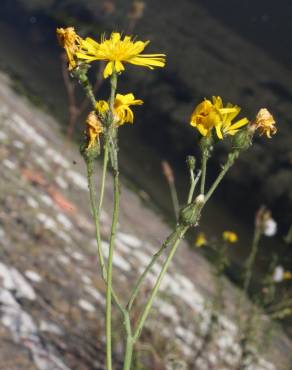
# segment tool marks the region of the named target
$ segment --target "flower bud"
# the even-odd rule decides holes
[[[193,172],[195,169],[196,164],[196,160],[194,156],[187,156],[187,163],[189,170]]]

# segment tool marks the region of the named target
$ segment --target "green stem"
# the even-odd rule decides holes
[[[190,188],[188,195],[187,204],[190,204],[192,201],[194,192],[197,184],[200,178],[201,174],[201,169],[197,174],[195,178],[194,176],[194,172],[192,169],[190,172],[191,185]]]
[[[255,230],[252,245],[251,251],[246,263],[246,270],[243,290],[246,295],[247,293],[250,285],[253,269],[258,251],[259,243],[261,235],[261,231],[259,227],[256,227]]]
[[[95,186],[93,178],[93,174],[94,164],[93,160],[90,159],[86,161],[87,169],[88,186],[89,188],[90,202],[94,220],[95,222],[96,238],[98,250],[98,255],[99,263],[103,280],[106,282],[107,278],[107,273],[101,246],[102,244],[100,230],[99,215],[99,211],[96,205],[96,197]]]
[[[208,149],[203,149],[202,154],[201,172],[201,176],[200,193],[204,195],[205,189],[206,173],[208,157],[209,155]]]
[[[100,189],[100,193],[98,209],[99,218],[102,210],[103,201],[104,197],[105,185],[106,176],[107,172],[109,155],[109,144],[107,140],[106,141],[104,148],[103,168],[102,173],[101,184]]]
[[[125,350],[124,361],[123,370],[130,370],[131,368],[132,358],[134,346],[134,343],[132,335],[130,319],[128,311],[125,317],[125,321],[124,323],[126,330],[127,335],[126,346]]]
[[[94,95],[92,86],[90,83],[86,73],[81,73],[78,77],[79,80],[85,92],[91,103],[94,110],[96,109],[96,100]]]
[[[188,230],[189,226],[183,226],[178,226],[178,231],[171,249],[170,252],[163,265],[161,271],[153,288],[149,298],[140,317],[135,331],[133,337],[135,343],[138,339],[142,330],[145,322],[149,314],[153,304],[153,302],[157,294],[161,284],[163,278],[174,256],[178,246],[183,237],[187,230]]]
[[[106,307],[106,358],[107,370],[112,370],[112,330],[111,326],[112,316],[112,282],[113,260],[113,256],[117,226],[119,214],[119,176],[117,152],[117,139],[114,124],[114,103],[117,85],[117,74],[114,72],[111,77],[111,91],[109,105],[110,110],[109,115],[110,124],[109,131],[109,143],[111,155],[111,162],[113,170],[114,184],[114,206],[112,220],[109,249],[107,271]]]
[[[107,283],[107,272],[102,251],[102,244],[101,239],[99,219],[98,209],[96,206],[96,200],[95,185],[93,179],[93,169],[94,163],[90,160],[86,161],[87,166],[88,186],[89,187],[90,201],[92,211],[95,224],[96,234],[96,238],[98,249],[98,258],[102,277],[105,283]],[[121,312],[124,313],[124,308],[120,303],[116,293],[112,291],[113,298],[115,303]]]
[[[207,202],[214,192],[224,177],[225,175],[232,166],[234,163],[234,161],[238,158],[239,152],[237,151],[233,151],[235,152],[231,152],[228,156],[227,162],[226,162],[218,176],[210,188],[205,197],[205,203]]]
[[[137,296],[140,290],[141,286],[145,279],[147,275],[150,271],[153,266],[156,262],[159,257],[161,256],[165,249],[169,246],[176,236],[179,228],[178,225],[175,229],[168,237],[164,242],[158,251],[153,255],[151,260],[140,277],[139,278],[134,288],[130,297],[130,299],[126,307],[127,307],[128,311],[130,311]]]

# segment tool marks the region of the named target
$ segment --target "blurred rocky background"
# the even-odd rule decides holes
[[[217,193],[202,220],[202,229],[208,233],[219,234],[226,229],[232,229],[238,232],[241,246],[233,251],[234,265],[240,264],[250,242],[254,213],[262,203],[271,209],[278,224],[278,237],[266,241],[258,262],[259,272],[273,253],[278,253],[281,264],[288,268],[292,265],[292,249],[284,245],[283,238],[292,222],[292,128],[292,78],[291,73],[292,3],[287,0],[282,0],[281,4],[270,1],[223,1],[183,0],[179,2],[168,0],[150,0],[143,2],[144,6],[133,8],[133,2],[129,0],[104,1],[100,0],[17,0],[2,0],[0,12],[0,69],[12,79],[8,81],[15,91],[25,96],[36,106],[58,120],[65,134],[68,127],[68,109],[67,96],[63,81],[61,56],[62,52],[56,41],[55,27],[73,25],[82,36],[90,35],[99,39],[101,33],[116,30],[126,32],[130,29],[143,40],[150,39],[149,52],[165,52],[167,56],[167,68],[149,73],[130,66],[120,79],[119,90],[125,93],[131,91],[146,102],[137,112],[135,126],[125,126],[121,132],[121,162],[125,183],[167,221],[171,223],[171,206],[161,168],[161,159],[168,160],[173,167],[181,202],[185,199],[188,178],[185,163],[185,155],[198,152],[198,136],[188,124],[193,107],[203,98],[219,94],[226,100],[242,106],[242,114],[252,118],[260,107],[266,107],[275,115],[279,133],[271,140],[264,138],[257,139],[252,150],[242,155],[237,166],[230,171],[224,185]],[[210,171],[214,173],[224,160],[225,148],[218,150]],[[74,131],[75,140],[79,142],[84,125],[81,117]],[[107,98],[108,90],[103,84],[99,91],[100,98]],[[61,139],[55,146],[61,153],[65,150]],[[29,181],[38,182],[30,173],[24,172]],[[97,74],[97,67],[91,67],[92,78]],[[12,93],[10,113],[16,100]],[[49,134],[51,122],[45,120],[48,126],[45,136]],[[236,273],[231,270],[230,275],[236,281]],[[14,164],[7,162],[5,171]],[[82,101],[82,91],[76,97]],[[40,222],[47,223],[46,219],[42,216]],[[26,121],[33,119],[30,114]]]

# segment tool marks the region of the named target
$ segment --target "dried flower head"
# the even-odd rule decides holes
[[[75,31],[74,27],[69,27],[67,28],[57,28],[56,31],[58,40],[60,44],[65,50],[68,62],[68,69],[71,70],[75,68],[77,64],[76,61],[76,55],[77,51],[79,51],[82,40],[82,39]]]
[[[256,228],[258,228],[261,232],[263,234],[266,236],[271,237],[275,235],[277,231],[277,225],[276,221],[272,218],[271,212],[264,206],[263,206],[261,207],[260,207],[256,214],[255,221]]]
[[[276,123],[273,116],[266,108],[261,108],[263,109],[260,109],[256,117],[255,124],[254,122],[255,129],[258,129],[260,134],[261,135],[265,134],[268,138],[271,138],[271,134],[272,135],[276,134],[277,130],[275,126]]]
[[[147,67],[151,69],[155,67],[164,67],[165,63],[165,54],[141,54],[150,41],[143,42],[141,41],[132,41],[131,36],[126,36],[122,39],[120,33],[115,32],[111,34],[110,39],[104,39],[103,37],[100,44],[91,38],[86,38],[82,43],[82,48],[77,54],[78,58],[82,59],[89,63],[96,60],[101,60],[108,61],[104,70],[104,78],[109,77],[114,72],[120,73],[125,70],[123,63],[125,62],[140,66]]]
[[[135,0],[132,4],[132,6],[128,15],[129,18],[133,20],[137,20],[141,18],[142,18],[145,8],[145,2],[140,0]]]
[[[165,177],[168,183],[173,184],[174,182],[174,176],[173,171],[170,165],[167,161],[162,161],[162,170]]]
[[[93,148],[99,140],[100,135],[103,131],[102,123],[101,122],[94,111],[91,111],[86,119],[87,131],[89,142],[87,148],[88,149]]]

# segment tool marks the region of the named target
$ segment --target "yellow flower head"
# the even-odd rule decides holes
[[[197,237],[195,241],[195,246],[198,248],[200,248],[208,244],[205,234],[202,232],[200,232],[197,236]]]
[[[96,142],[99,140],[99,136],[103,131],[102,123],[101,122],[94,111],[90,112],[86,120],[87,130],[89,141],[87,148],[88,149],[89,149],[95,146]]]
[[[133,123],[134,119],[134,114],[130,107],[130,106],[135,105],[142,105],[143,101],[139,99],[135,99],[134,95],[131,93],[125,95],[119,94],[116,95],[114,105],[114,116],[115,122],[119,127],[125,123]],[[101,116],[104,116],[109,109],[109,104],[105,101],[100,101],[96,103],[96,108]]]
[[[82,38],[78,35],[76,33],[74,29],[74,27],[70,27],[66,28],[57,28],[56,31],[58,40],[60,44],[65,50],[67,57],[69,70],[75,69],[76,65],[76,52],[80,49],[81,41],[82,43]]]
[[[265,134],[268,138],[271,138],[271,133],[272,135],[276,134],[277,130],[275,126],[276,123],[273,116],[272,115],[266,108],[261,108],[263,109],[260,109],[256,117],[255,124],[255,128],[259,130],[260,134],[261,135]]]
[[[221,97],[217,97],[213,96],[211,101],[206,99],[197,106],[193,112],[191,118],[190,126],[196,127],[200,133],[204,136],[209,136],[213,128],[215,128],[218,139],[223,139],[224,136],[228,135],[232,135],[236,134],[238,130],[249,122],[247,118],[241,119],[233,124],[233,121],[240,111],[240,107],[234,106],[230,103],[224,108],[223,103]]]
[[[291,280],[292,278],[292,272],[288,271],[285,271],[283,275],[283,280]]]
[[[238,237],[236,233],[231,231],[224,231],[222,235],[223,240],[229,243],[234,243],[238,242]]]
[[[136,65],[151,68],[149,69],[154,69],[154,67],[165,67],[165,54],[141,54],[145,48],[149,43],[149,41],[144,42],[140,41],[132,41],[131,36],[125,36],[123,40],[120,33],[113,32],[111,35],[110,39],[106,39],[102,38],[101,43],[99,43],[89,37],[82,41],[82,48],[77,54],[78,58],[83,59],[87,62],[91,62],[97,60],[103,60],[108,62],[104,70],[104,78],[110,77],[114,71],[118,73],[124,71],[124,67],[123,62],[127,62]]]

